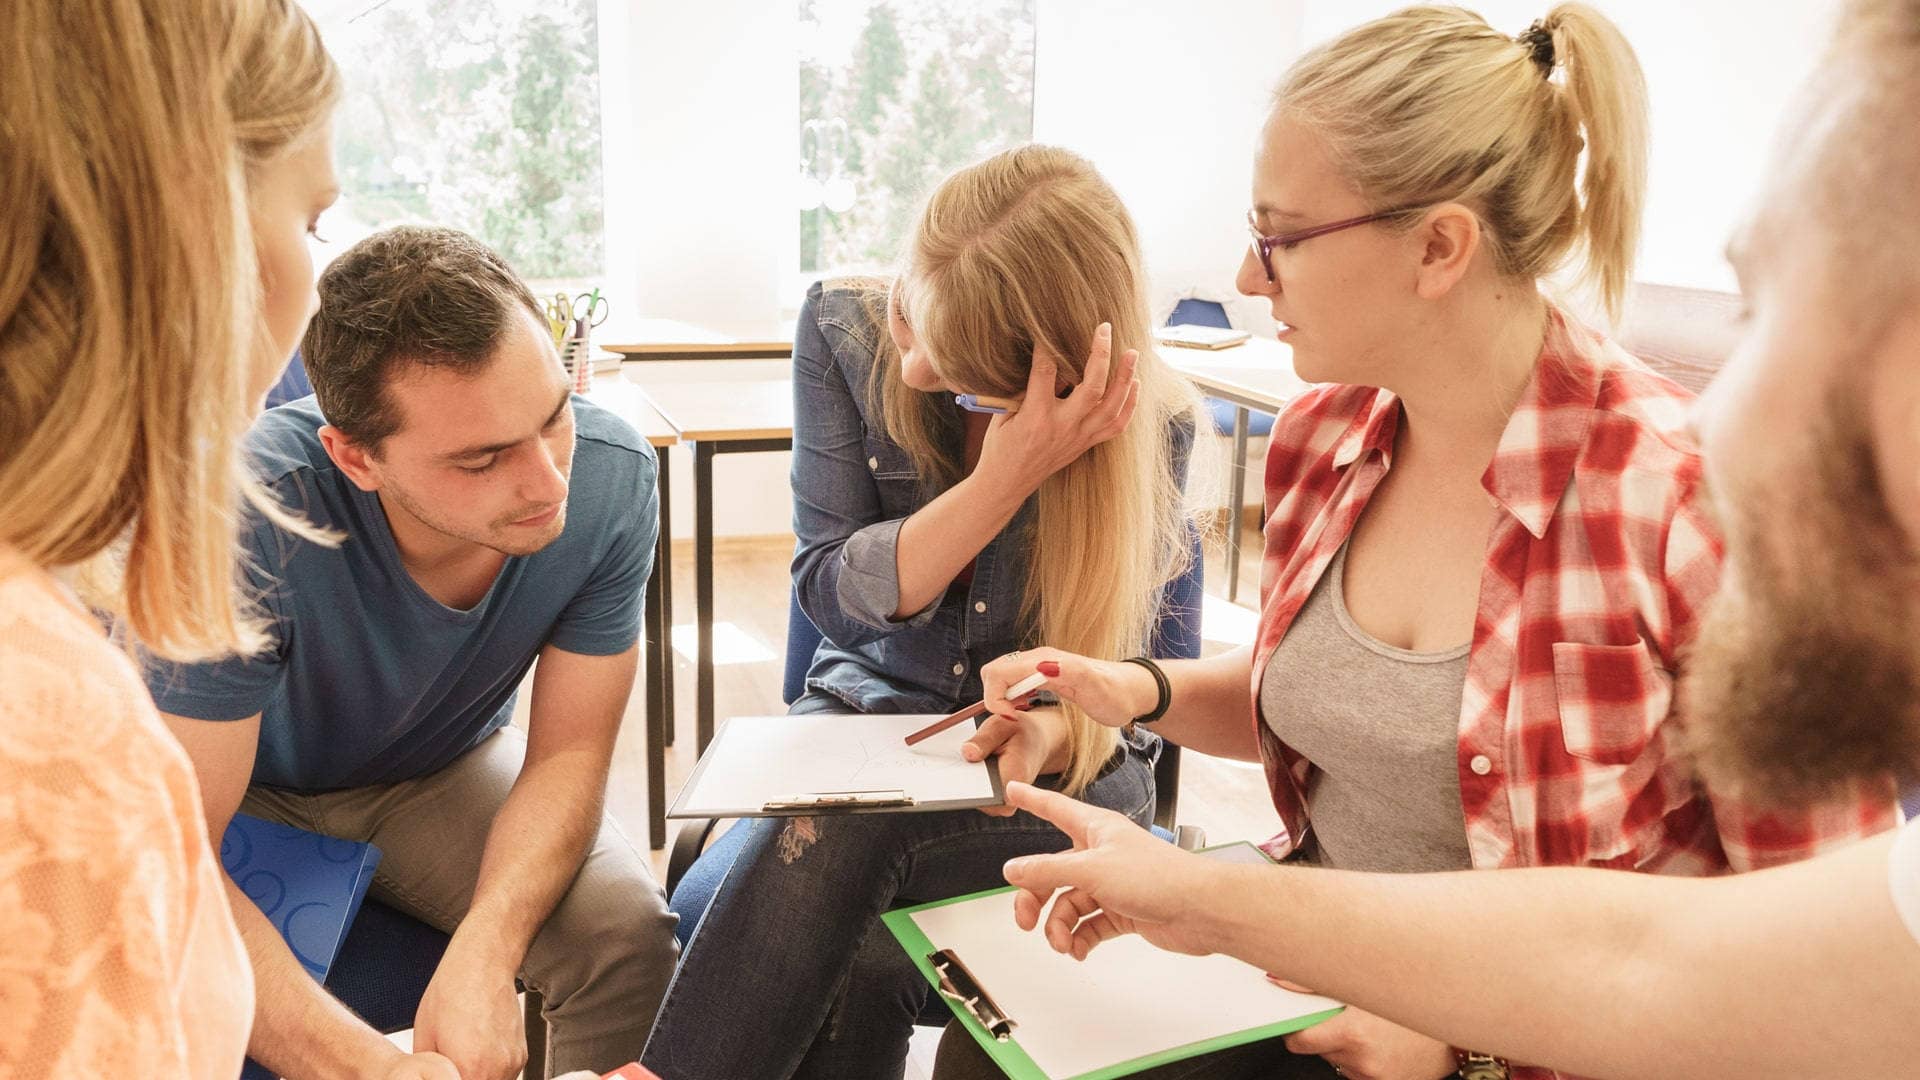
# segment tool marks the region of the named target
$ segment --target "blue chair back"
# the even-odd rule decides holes
[[[1193,325],[1223,328],[1230,328],[1230,322],[1223,303],[1215,301],[1188,298],[1178,301],[1167,321],[1167,325]],[[1230,434],[1233,429],[1236,408],[1231,403],[1215,398],[1207,398],[1206,404],[1212,416],[1215,431],[1221,434]],[[1270,433],[1275,419],[1271,414],[1250,410],[1248,429],[1250,437],[1264,437]]]
[[[1920,784],[1916,784],[1903,791],[1900,797],[1901,804],[1904,815],[1907,820],[1913,820],[1920,817]]]
[[[1185,573],[1167,584],[1165,600],[1151,639],[1150,654],[1158,659],[1194,659],[1201,655],[1203,638],[1201,625],[1204,590],[1204,555],[1201,536],[1198,528],[1190,528],[1190,563]]]
[[[1167,325],[1192,325],[1222,328],[1230,328],[1230,322],[1223,303],[1215,301],[1192,298],[1186,298],[1177,302],[1167,321]]]
[[[280,378],[267,394],[265,408],[273,408],[312,394],[313,390],[304,368],[303,356],[297,347]]]
[[[805,677],[823,636],[799,606],[796,593],[791,590],[782,689],[782,701],[790,707],[805,691]]]

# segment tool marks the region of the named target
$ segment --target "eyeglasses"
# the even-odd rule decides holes
[[[1278,282],[1271,260],[1274,248],[1289,247],[1309,239],[1378,221],[1424,208],[1420,206],[1404,206],[1392,209],[1283,234],[1269,236],[1261,233],[1253,209],[1247,211],[1247,225],[1251,235],[1250,246],[1256,254],[1270,284]]]

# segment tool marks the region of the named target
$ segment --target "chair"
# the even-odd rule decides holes
[[[731,830],[708,848],[708,842],[718,823],[717,818],[689,821],[678,831],[669,860],[666,887],[672,909],[682,916],[676,931],[684,947],[719,885],[740,843]],[[1201,616],[1204,587],[1204,569],[1200,533],[1192,532],[1189,569],[1168,585],[1168,599],[1153,632],[1150,652],[1161,658],[1197,658],[1202,652]],[[789,706],[804,693],[805,674],[823,637],[799,606],[791,592],[782,699]],[[1155,832],[1171,842],[1189,839],[1198,844],[1199,830],[1176,828],[1180,749],[1165,742],[1155,766],[1156,799],[1154,818]]]
[[[1165,325],[1191,325],[1224,328],[1232,328],[1223,303],[1216,301],[1188,298],[1177,302]],[[1229,402],[1215,398],[1206,398],[1206,404],[1214,420],[1215,432],[1221,435],[1231,435],[1234,427],[1236,406]],[[1270,434],[1275,419],[1273,415],[1249,410],[1248,434],[1254,437],[1263,437]]]
[[[1225,595],[1229,602],[1236,601],[1239,581],[1241,515],[1244,502],[1247,467],[1247,442],[1250,437],[1270,436],[1276,415],[1210,396],[1206,401],[1216,434],[1231,437],[1233,446],[1228,488],[1229,494],[1227,510],[1228,528],[1225,538],[1227,580]],[[1217,301],[1189,298],[1178,301],[1168,318],[1168,325],[1182,324],[1227,328],[1231,326],[1224,304]]]
[[[421,1000],[451,938],[435,928],[369,896],[363,904],[328,974],[326,986],[340,1001],[383,1035],[411,1029]],[[523,987],[528,1062],[523,1075],[532,1078],[545,1077],[547,1065],[547,1035],[540,993]]]
[[[304,368],[303,356],[297,347],[279,379],[269,391],[265,401],[265,407],[271,409],[309,395],[314,392]]]
[[[782,702],[790,706],[804,694],[806,674],[823,637],[799,605],[796,596],[790,595],[789,613],[783,673]]]

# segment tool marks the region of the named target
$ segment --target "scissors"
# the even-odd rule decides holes
[[[604,323],[608,316],[610,307],[609,301],[596,288],[590,293],[583,293],[571,298],[563,293],[556,295],[556,307],[563,318],[570,323],[577,320],[585,320],[589,327],[596,327]]]
[[[583,293],[573,296],[563,292],[554,294],[553,299],[544,303],[544,314],[556,342],[563,341],[573,329],[576,322],[584,323],[587,328],[600,326],[609,316],[610,302],[596,288],[590,293]]]

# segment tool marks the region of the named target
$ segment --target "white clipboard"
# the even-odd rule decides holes
[[[965,722],[908,748],[904,737],[942,718],[938,715],[807,714],[785,716],[735,717],[725,721],[666,815],[670,818],[793,816],[822,813],[865,813],[962,809],[1003,805],[1004,789],[996,758],[967,763],[959,750],[977,728]]]
[[[964,1027],[1013,1080],[1106,1080],[1237,1045],[1288,1034],[1332,1017],[1345,1007],[1336,1000],[1277,987],[1259,969],[1226,955],[1193,956],[1163,951],[1132,934],[1105,941],[1082,962],[1054,951],[1040,931],[1020,931],[1013,918],[1014,888],[1003,888],[885,913],[881,918]],[[1252,844],[1236,843],[1203,851],[1205,857],[1237,862],[1270,863]]]

